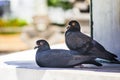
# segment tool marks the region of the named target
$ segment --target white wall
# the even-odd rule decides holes
[[[28,22],[32,22],[32,17],[35,15],[46,15],[47,13],[47,5],[46,0],[10,0],[12,14],[13,16],[21,18],[27,20]]]
[[[34,10],[34,1],[32,0],[10,0],[11,4],[11,8],[12,16],[15,17],[16,17],[27,20],[29,22],[33,21],[32,20],[32,17],[35,11]]]
[[[93,0],[93,22],[94,20],[93,29],[93,35],[94,39],[101,43],[106,49],[110,51],[115,53],[115,54],[119,55],[119,60],[120,58],[120,0]]]

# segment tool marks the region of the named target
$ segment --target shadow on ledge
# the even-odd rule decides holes
[[[102,72],[115,72],[120,73],[120,64],[113,64],[103,63],[103,66],[101,67],[99,67],[87,64],[83,64],[84,67],[80,68],[82,67],[68,68],[50,68],[42,67],[36,66],[38,65],[34,62],[36,61],[8,61],[4,63],[8,64],[6,65],[11,65],[16,66],[16,68],[32,69],[39,70],[80,70],[87,71],[85,70],[89,71]]]

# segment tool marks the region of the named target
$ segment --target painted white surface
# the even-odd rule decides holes
[[[4,55],[0,56],[0,80],[89,80],[120,80],[120,65],[109,65],[109,66],[105,64],[104,65],[103,67],[95,67],[95,66],[80,68],[46,68],[38,67],[35,62],[35,56],[36,50],[28,50],[26,51],[19,52],[8,54],[10,55]],[[51,46],[51,48],[58,48],[67,49],[66,45],[64,44],[61,44],[57,45]]]
[[[120,0],[93,0],[93,23],[94,21],[93,28],[93,35],[94,39],[101,43],[105,48],[111,52],[112,52],[118,55],[120,60]]]

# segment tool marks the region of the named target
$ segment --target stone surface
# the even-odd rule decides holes
[[[89,80],[120,80],[120,65],[114,64],[103,64],[103,67],[98,67],[91,65],[84,65],[84,68],[78,68],[80,67],[74,68],[46,68],[38,67],[35,62],[35,56],[36,50],[25,50],[27,51],[23,51],[10,54],[6,55],[4,55],[0,56],[0,79],[3,80]],[[51,48],[61,48],[66,49],[68,48],[64,45],[66,44],[61,44],[57,45],[51,46]]]

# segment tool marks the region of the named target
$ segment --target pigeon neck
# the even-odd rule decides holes
[[[43,51],[50,50],[50,47],[44,46],[46,47],[42,47],[38,48],[38,50],[39,52]]]
[[[80,32],[80,29],[76,29],[72,28],[74,29],[69,29],[68,32],[70,31],[74,32],[78,32],[76,31]]]

